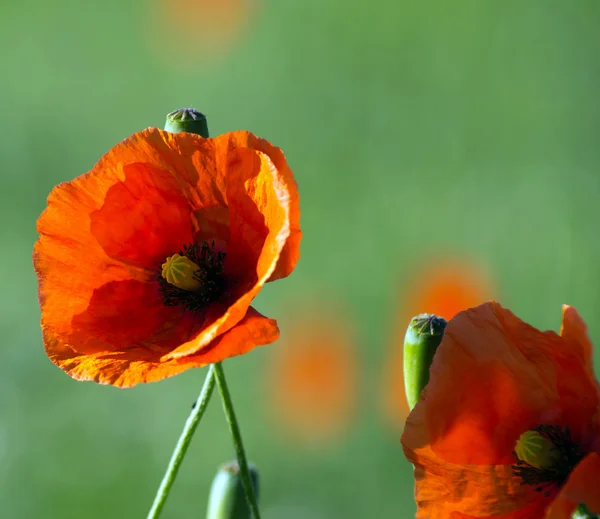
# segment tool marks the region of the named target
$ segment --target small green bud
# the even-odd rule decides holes
[[[572,519],[598,519],[600,516],[593,513],[589,510],[585,504],[580,504],[572,516]]]
[[[430,314],[420,314],[412,319],[407,329],[404,342],[404,352],[403,365],[406,396],[411,411],[418,401],[422,390],[429,381],[429,370],[436,350],[441,342],[447,321],[441,317]]]
[[[172,112],[167,115],[164,130],[174,133],[186,132],[197,134],[205,138],[209,138],[209,134],[207,120],[205,115],[192,108],[183,108]]]
[[[209,498],[206,519],[252,519],[252,513],[247,504],[244,491],[238,463],[234,461],[221,466],[214,479],[212,485]],[[249,470],[257,502],[259,494],[259,478],[257,469],[250,463]]]

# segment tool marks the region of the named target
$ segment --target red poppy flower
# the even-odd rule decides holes
[[[458,314],[448,325],[431,367],[431,378],[419,401],[407,419],[402,441],[406,456],[415,466],[417,518],[527,518],[532,517],[569,518],[578,504],[584,503],[595,512],[600,512],[600,495],[597,491],[597,483],[600,479],[599,436],[599,388],[592,371],[591,358],[592,347],[584,323],[574,308],[564,306],[561,334],[538,331],[495,303],[488,303]]]
[[[189,133],[172,134],[155,128],[136,133],[110,150],[89,173],[55,187],[36,226],[40,236],[34,248],[34,264],[38,278],[44,343],[49,358],[73,378],[127,387],[143,382],[156,381],[194,367],[214,363],[278,339],[277,322],[263,316],[249,305],[265,283],[290,275],[299,256],[300,237],[298,196],[295,181],[281,150],[247,132],[235,132],[208,139]]]

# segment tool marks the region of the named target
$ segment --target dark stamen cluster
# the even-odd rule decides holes
[[[208,305],[221,299],[226,293],[226,284],[223,272],[226,253],[215,251],[215,242],[209,243],[204,241],[200,244],[185,245],[179,254],[186,257],[198,265],[199,269],[193,273],[193,278],[202,284],[198,291],[187,291],[170,284],[162,276],[160,268],[157,277],[165,306],[183,306],[185,311],[198,312],[206,309]]]
[[[522,485],[529,485],[534,486],[536,491],[542,492],[545,497],[549,497],[552,487],[562,486],[575,466],[579,463],[583,456],[578,446],[572,439],[568,427],[563,427],[552,425],[541,425],[533,429],[552,442],[556,450],[560,455],[553,467],[549,468],[536,468],[519,459],[515,451],[513,454],[517,460],[516,464],[512,466],[513,474],[522,480]]]

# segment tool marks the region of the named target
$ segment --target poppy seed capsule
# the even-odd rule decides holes
[[[205,138],[209,138],[209,134],[206,116],[200,112],[192,108],[184,108],[173,111],[167,115],[164,129],[172,133],[176,133],[185,132],[197,134]]]
[[[187,291],[197,291],[201,286],[201,282],[193,276],[200,268],[198,265],[185,256],[178,254],[174,254],[166,259],[166,262],[162,264],[162,277],[170,284]]]
[[[252,519],[252,514],[246,501],[241,478],[239,466],[237,462],[230,462],[220,467],[213,481],[209,497],[206,519]],[[259,479],[256,467],[250,464],[249,469],[256,499],[258,502],[259,484]]]
[[[515,454],[519,459],[533,467],[540,469],[552,469],[560,459],[560,453],[552,441],[535,430],[529,430],[520,435],[515,447]]]
[[[403,359],[405,390],[409,407],[411,411],[419,400],[422,389],[429,383],[429,371],[436,350],[441,342],[447,321],[441,317],[430,314],[420,314],[412,319],[407,329],[404,342]]]

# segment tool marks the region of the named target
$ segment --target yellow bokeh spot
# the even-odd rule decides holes
[[[194,279],[194,274],[200,267],[195,263],[186,257],[178,254],[174,254],[166,259],[166,262],[162,264],[162,277],[170,284],[187,291],[195,291],[199,289],[201,284],[198,280]]]
[[[560,457],[560,453],[553,443],[547,438],[536,431],[530,430],[522,434],[516,443],[515,452],[518,458],[522,461],[538,469],[550,469],[556,465]]]

